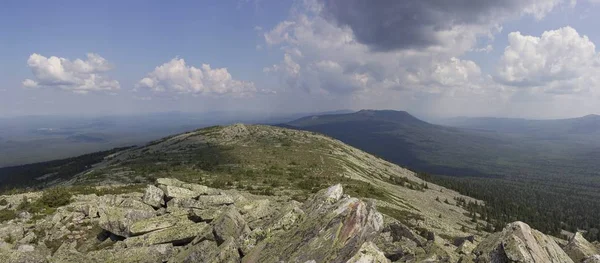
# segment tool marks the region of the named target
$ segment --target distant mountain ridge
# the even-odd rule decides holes
[[[535,120],[516,118],[482,117],[461,117],[446,119],[439,121],[440,124],[450,126],[484,131],[508,133],[514,133],[528,135],[546,135],[551,134],[563,136],[572,135],[600,135],[600,115],[591,114],[581,117],[561,119]]]

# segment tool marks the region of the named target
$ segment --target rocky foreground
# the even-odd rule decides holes
[[[18,211],[23,202],[32,202],[41,195],[34,193],[0,197],[4,204],[0,206],[0,210],[14,210],[19,217],[0,223],[0,262],[587,262],[600,262],[598,247],[588,242],[579,234],[561,246],[553,238],[533,229],[521,222],[510,223],[502,232],[492,234],[481,241],[472,236],[458,237],[451,241],[381,215],[370,200],[362,200],[345,195],[341,185],[334,185],[315,194],[303,203],[280,197],[263,197],[232,190],[221,190],[168,178],[160,178],[155,185],[148,185],[143,193],[128,193],[112,195],[75,195],[69,203],[42,217],[26,212]]]

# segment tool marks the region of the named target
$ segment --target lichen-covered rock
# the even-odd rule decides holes
[[[240,214],[235,207],[228,207],[227,210],[220,214],[219,217],[214,220],[213,225],[214,225],[213,230],[214,235],[218,244],[221,244],[230,237],[232,237],[236,239],[245,234],[250,232],[250,230],[241,214]]]
[[[181,188],[189,190],[194,192],[198,195],[214,195],[219,194],[219,190],[213,189],[203,185],[195,184],[191,183],[183,182],[179,180],[171,178],[160,178],[156,180],[159,187],[161,186],[172,186]]]
[[[183,250],[172,260],[173,262],[194,263],[221,263],[240,262],[240,257],[233,238],[229,238],[220,245],[219,246],[213,241],[206,240]]]
[[[100,218],[98,223],[101,228],[114,234],[121,236],[126,237],[130,236],[130,231],[129,227],[134,223],[138,221],[154,217],[155,215],[154,209],[151,211],[120,207],[109,207],[105,206],[100,208]]]
[[[374,243],[370,242],[365,242],[354,256],[347,261],[347,263],[385,263],[390,261],[378,248]]]
[[[152,185],[148,185],[146,189],[145,190],[143,198],[142,197],[143,202],[155,208],[159,208],[164,206],[165,205],[164,196],[165,195],[162,189]]]
[[[159,245],[144,247],[120,248],[116,247],[112,249],[93,251],[86,253],[81,253],[73,249],[66,251],[57,251],[52,257],[50,261],[51,263],[84,262],[101,263],[110,262],[124,262],[147,263],[160,263],[167,262],[177,250],[170,244],[162,244]]]
[[[480,243],[473,252],[476,256],[476,262],[527,262],[570,263],[574,262],[569,257],[556,243],[553,239],[536,230],[532,229],[526,224],[522,222],[514,222],[507,225],[502,232],[491,235]]]
[[[192,223],[186,224],[179,224],[179,225],[155,231],[142,235],[128,238],[124,241],[127,247],[144,246],[148,246],[152,245],[170,243],[174,245],[180,245],[189,243],[197,236],[204,235],[207,231],[211,231],[210,226],[205,223]]]
[[[228,195],[222,194],[220,195],[213,195],[199,196],[198,199],[199,205],[201,207],[195,207],[198,208],[207,207],[211,206],[215,206],[230,205],[234,203],[234,200]]]
[[[211,257],[213,252],[217,251],[218,246],[215,241],[206,240],[196,244],[188,247],[183,250],[173,258],[172,262],[193,263],[202,263],[207,262],[205,263],[213,262]]]
[[[200,196],[196,199],[190,198],[173,198],[167,202],[167,211],[171,211],[178,208],[210,209],[213,206],[214,207],[233,204],[234,202],[230,196],[226,195],[207,195],[205,196]]]
[[[21,225],[13,224],[6,224],[0,226],[0,240],[11,240],[15,242],[23,238],[25,233],[25,229]]]
[[[244,202],[236,204],[241,214],[243,214],[247,221],[251,222],[257,220],[267,217],[273,213],[273,205],[270,200],[266,199],[259,200],[251,200]]]
[[[174,186],[166,185],[162,185],[158,187],[163,191],[165,195],[168,199],[177,198],[183,199],[186,198],[196,198],[199,194],[191,190],[184,188]]]
[[[151,218],[137,221],[132,224],[129,228],[130,236],[135,236],[171,227],[177,225],[188,225],[194,222],[188,220],[187,215],[175,215],[167,214],[165,215]]]
[[[194,220],[199,221],[209,222],[213,220],[219,216],[222,212],[222,210],[217,208],[198,209],[192,208],[189,210],[189,214]]]
[[[288,231],[278,233],[260,242],[243,258],[243,262],[304,262],[312,260],[319,262],[345,262],[356,254],[364,242],[369,241],[381,230],[383,223],[382,216],[375,209],[374,204],[350,197],[342,198],[343,192],[341,185],[337,185],[321,191],[307,201],[303,207],[306,215],[301,222]]]
[[[468,240],[466,240],[460,244],[456,250],[459,254],[468,255],[472,254],[471,253],[475,248],[476,247],[475,244]]]
[[[289,230],[297,222],[304,216],[304,211],[300,207],[298,202],[294,201],[282,209],[282,212],[278,215],[270,222],[269,227],[270,231],[283,230]]]
[[[595,255],[591,256],[587,258],[583,261],[581,262],[586,263],[600,263],[600,255]]]
[[[50,255],[48,250],[43,250],[41,251],[29,246],[20,250],[0,250],[0,256],[1,262],[6,263],[44,263],[48,262],[47,257]]]
[[[571,259],[575,262],[581,262],[586,259],[592,256],[600,253],[600,251],[593,245],[589,242],[578,232],[569,240],[569,242],[563,249]]]

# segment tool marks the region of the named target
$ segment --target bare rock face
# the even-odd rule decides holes
[[[557,263],[572,263],[573,261],[556,243],[553,239],[536,230],[532,229],[526,224],[522,222],[514,222],[507,225],[502,232],[493,234],[481,242],[472,253],[476,256],[475,262],[489,262],[498,263],[521,262],[534,263],[538,262]]]
[[[581,262],[594,255],[600,254],[600,251],[593,245],[589,242],[578,232],[571,239],[567,245],[563,248],[564,250],[574,262]]]
[[[383,223],[382,216],[375,209],[374,205],[355,198],[343,197],[343,190],[341,185],[336,185],[319,192],[305,203],[303,207],[305,214],[301,221],[288,231],[277,234],[260,242],[243,258],[241,262],[308,262],[312,261],[319,262],[345,262],[357,254],[365,242],[372,240],[382,227]]]

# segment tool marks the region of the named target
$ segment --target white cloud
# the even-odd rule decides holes
[[[135,88],[144,88],[159,92],[168,91],[178,93],[205,94],[229,94],[242,95],[255,92],[257,91],[253,82],[234,80],[226,68],[220,68],[212,69],[209,64],[204,64],[199,68],[186,65],[185,59],[175,58],[170,61],[162,65],[157,67],[144,78],[139,81]]]
[[[579,35],[577,31],[570,27],[564,27],[556,30],[546,31],[539,37],[523,35],[519,32],[513,32],[508,35],[509,44],[506,48],[498,66],[498,74],[497,79],[507,85],[526,87],[537,87],[551,93],[574,93],[584,91],[598,84],[596,76],[600,69],[600,56],[595,50],[595,45],[585,36]]]
[[[265,42],[268,46],[281,48],[284,52],[283,60],[278,64],[265,68],[263,72],[280,77],[284,86],[317,94],[342,94],[383,93],[388,91],[409,90],[414,92],[433,93],[448,92],[453,89],[473,89],[482,81],[481,70],[473,61],[459,59],[455,56],[472,48],[471,44],[465,45],[461,44],[460,51],[453,49],[434,47],[421,50],[399,50],[383,52],[374,52],[365,44],[359,42],[349,27],[340,26],[322,16],[319,3],[314,1],[306,1],[296,7],[289,19],[280,23],[264,35]]]
[[[92,91],[114,91],[120,88],[119,82],[107,78],[102,74],[112,69],[112,67],[108,61],[97,54],[89,53],[86,60],[78,59],[72,61],[68,59],[59,57],[52,56],[48,58],[38,54],[34,53],[29,58],[27,62],[29,67],[34,75],[34,79],[27,79],[22,82],[23,87],[28,88],[57,88],[78,93],[86,93]]]

